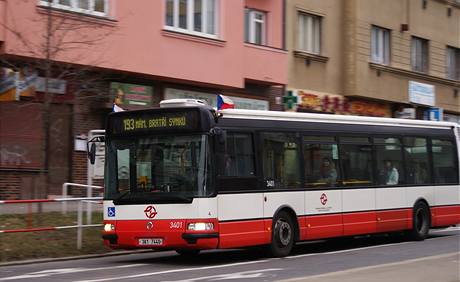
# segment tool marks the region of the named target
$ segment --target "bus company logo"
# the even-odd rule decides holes
[[[157,212],[154,206],[147,206],[144,211],[145,214],[147,218],[151,219],[155,217],[157,214]]]
[[[320,197],[320,201],[322,205],[326,205],[328,198],[327,200],[327,196],[324,192]]]

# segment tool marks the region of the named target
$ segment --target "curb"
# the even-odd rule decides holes
[[[73,260],[86,259],[104,257],[114,256],[118,256],[132,254],[155,252],[156,251],[150,250],[137,250],[135,251],[120,251],[98,254],[94,254],[84,255],[65,257],[51,258],[33,259],[27,260],[15,261],[0,263],[0,267],[20,265],[24,265],[36,263],[42,263]]]

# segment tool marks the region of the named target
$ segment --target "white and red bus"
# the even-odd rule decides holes
[[[455,123],[301,113],[228,109],[218,112],[196,100],[167,100],[162,102],[160,108],[109,114],[106,132],[106,156],[104,210],[104,242],[112,248],[130,249],[135,248],[172,249],[182,254],[193,254],[205,249],[232,248],[266,245],[274,256],[287,256],[297,241],[398,231],[406,231],[412,239],[421,240],[426,238],[430,228],[446,227],[460,223],[459,146],[459,129]]]

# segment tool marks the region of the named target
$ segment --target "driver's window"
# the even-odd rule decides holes
[[[117,161],[118,183],[118,192],[120,193],[131,190],[130,189],[130,156],[130,150],[128,149],[121,149],[123,150],[118,149],[117,152]]]
[[[137,150],[136,161],[137,185],[137,190],[146,191],[150,190],[152,186],[152,149],[148,146],[143,146]]]

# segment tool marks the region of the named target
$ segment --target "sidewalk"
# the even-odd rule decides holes
[[[428,282],[437,281],[460,281],[460,252],[409,260],[400,262],[346,270],[300,278],[285,280],[282,282],[322,282],[326,281],[331,282],[366,282],[370,281],[379,282],[395,281],[416,282],[424,281]]]

